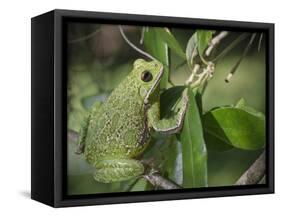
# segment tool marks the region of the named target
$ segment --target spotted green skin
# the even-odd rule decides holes
[[[95,168],[94,177],[98,182],[108,183],[122,181],[137,177],[144,173],[144,166],[137,158],[146,148],[149,142],[152,130],[158,130],[163,132],[167,129],[173,131],[173,126],[179,122],[178,118],[171,120],[164,120],[160,121],[159,94],[159,83],[163,72],[163,68],[162,64],[156,61],[147,62],[141,59],[137,59],[134,63],[133,69],[125,79],[114,90],[104,103],[96,103],[83,123],[80,131],[79,142],[84,148],[84,154],[87,162]],[[152,81],[144,82],[141,78],[143,71],[149,71],[153,77]],[[183,108],[181,114],[185,112]]]

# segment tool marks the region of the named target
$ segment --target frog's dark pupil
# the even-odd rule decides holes
[[[145,72],[142,72],[141,78],[144,82],[148,82],[152,80],[153,78],[152,74],[148,71],[143,71]]]

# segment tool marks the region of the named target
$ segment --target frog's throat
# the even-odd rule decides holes
[[[148,91],[144,99],[144,103],[147,104],[148,104],[148,99],[151,94],[156,88],[160,81],[162,76],[163,76],[164,70],[163,71],[163,66],[161,66],[160,71],[157,77],[156,78],[155,82],[154,83],[150,89]]]

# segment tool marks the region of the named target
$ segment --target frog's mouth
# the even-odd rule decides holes
[[[164,70],[163,66],[161,66],[160,71],[155,80],[153,84],[147,93],[144,99],[144,103],[146,104],[148,103],[148,99],[151,94],[156,88],[158,85],[159,84],[164,72]]]

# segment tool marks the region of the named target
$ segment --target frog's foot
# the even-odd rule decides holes
[[[123,181],[140,176],[144,173],[144,168],[142,164],[138,161],[133,159],[114,159],[110,160],[105,160],[101,161],[95,166],[96,170],[94,174],[95,181],[96,180],[100,182],[107,183]]]

